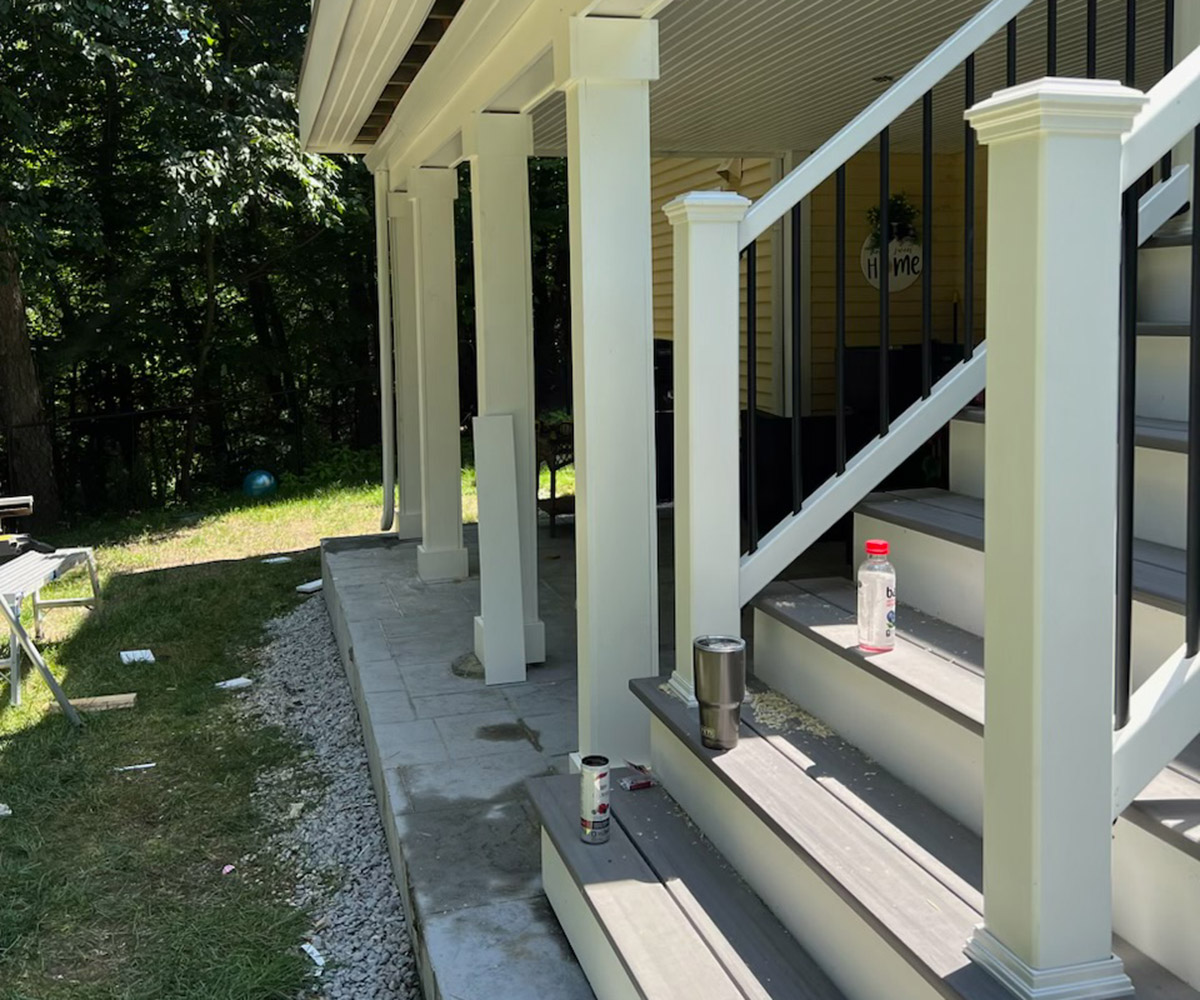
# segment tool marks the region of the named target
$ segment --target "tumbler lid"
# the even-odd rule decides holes
[[[697,637],[694,641],[694,648],[708,652],[719,653],[743,652],[746,646],[745,640],[736,636],[706,635]]]

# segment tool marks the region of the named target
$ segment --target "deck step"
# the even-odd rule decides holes
[[[984,547],[984,501],[978,498],[943,490],[928,488],[872,494],[855,508],[854,512],[982,552]],[[1184,550],[1143,539],[1134,539],[1134,599],[1180,615],[1184,609],[1186,576]]]
[[[1137,415],[1135,419],[1135,445],[1139,447],[1187,454],[1187,421]],[[1143,335],[1187,335],[1189,328],[1186,324],[1139,324],[1139,332]],[[970,423],[986,424],[986,409],[979,406],[968,406],[958,413],[954,420]],[[1140,328],[1143,326],[1151,328],[1144,332]],[[1176,326],[1181,326],[1183,330],[1175,331]]]
[[[685,808],[708,811],[727,856],[742,855],[742,874],[776,910],[802,906],[774,852],[786,852],[789,868],[802,868],[816,875],[875,942],[861,941],[841,956],[827,944],[819,951],[835,979],[851,996],[913,996],[916,981],[928,996],[996,1000],[1009,997],[1002,987],[965,958],[962,949],[982,915],[980,838],[814,719],[798,713],[777,728],[779,718],[760,718],[752,704],[743,708],[741,740],[734,750],[720,753],[704,749],[699,740],[697,712],[662,690],[658,680],[632,681],[631,688],[654,716],[655,759],[670,790],[677,783]],[[1199,994],[1123,942],[1113,944],[1127,962],[1143,995],[1198,1000]],[[792,917],[816,937],[848,922],[814,892],[808,894],[819,924],[806,926],[803,912]],[[870,976],[885,974],[897,976],[883,993]],[[713,778],[730,794],[724,804],[714,801]],[[661,744],[665,737],[687,758],[681,762]],[[881,945],[888,949],[886,961],[868,950]],[[906,975],[887,970],[894,962],[908,970]],[[710,777],[706,788],[689,769]]]
[[[637,993],[647,1000],[697,997],[697,983],[704,983],[702,995],[750,1000],[844,1000],[844,996],[713,847],[702,836],[662,788],[630,792],[614,786],[612,796],[613,831],[607,845],[586,845],[578,837],[579,778],[570,775],[532,779],[527,784],[544,830]],[[601,998],[610,984],[591,980]],[[582,959],[588,945],[571,939]]]

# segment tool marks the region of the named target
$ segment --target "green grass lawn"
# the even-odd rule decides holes
[[[96,614],[70,609],[49,614],[45,655],[71,697],[137,691],[135,710],[91,714],[80,733],[47,711],[50,695],[42,679],[27,675],[22,709],[9,708],[7,684],[0,685],[0,795],[15,814],[0,821],[0,998],[6,1000],[86,998],[243,1000],[295,996],[311,966],[298,949],[308,919],[283,901],[290,877],[261,855],[254,863],[240,860],[259,851],[265,831],[249,797],[258,771],[297,760],[300,752],[280,731],[248,724],[212,684],[254,669],[249,651],[261,641],[263,623],[299,602],[293,587],[320,574],[317,542],[321,536],[370,532],[378,528],[379,488],[319,491],[309,496],[219,510],[190,523],[165,514],[146,521],[110,521],[82,526],[50,540],[97,545],[105,606]],[[158,664],[121,666],[119,649],[153,648]],[[82,576],[59,584],[57,596],[86,590]],[[266,567],[260,558],[278,552],[292,553],[294,562]],[[121,774],[113,767],[155,761],[154,770]],[[220,874],[227,862],[238,864],[232,875]]]
[[[47,710],[52,698],[42,679],[27,673],[21,709],[8,707],[8,685],[0,681],[0,798],[15,814],[0,821],[0,1000],[250,1000],[293,997],[311,967],[298,948],[308,919],[283,901],[290,877],[261,855],[254,863],[240,860],[259,852],[265,832],[249,796],[260,771],[298,761],[301,751],[275,729],[249,725],[213,683],[254,670],[251,652],[261,641],[264,622],[296,605],[295,585],[319,576],[319,538],[378,531],[379,487],[316,490],[307,495],[254,504],[229,497],[204,512],[166,513],[85,523],[48,537],[53,543],[95,546],[105,600],[99,613],[67,608],[49,613],[44,655],[71,698],[136,691],[136,709],[92,714],[81,733]],[[47,597],[87,593],[86,574],[76,573],[46,592]],[[121,666],[120,649],[152,648],[157,664]],[[474,470],[464,470],[464,520],[476,520]],[[573,493],[573,468],[558,473],[558,493]],[[154,770],[117,774],[114,767],[154,761]],[[260,559],[280,552],[294,556],[291,563],[267,566]],[[542,495],[548,495],[548,473],[542,472]]]

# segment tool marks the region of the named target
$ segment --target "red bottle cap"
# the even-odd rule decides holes
[[[889,552],[889,544],[886,540],[876,539],[866,540],[866,552],[870,555],[887,555]]]

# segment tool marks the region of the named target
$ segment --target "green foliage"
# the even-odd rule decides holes
[[[86,512],[166,503],[230,486],[255,464],[294,473],[330,447],[367,447],[378,439],[374,365],[375,317],[370,177],[356,161],[302,152],[296,123],[295,85],[310,8],[308,0],[204,0],[127,5],[41,0],[0,0],[0,113],[7,128],[0,149],[0,239],[17,252],[49,421],[54,425],[58,477],[69,507]],[[4,476],[5,439],[23,431],[0,427],[0,476]]]
[[[921,240],[918,225],[920,218],[920,212],[908,199],[904,191],[890,196],[888,200],[889,228],[890,232],[889,243],[897,240],[920,244]],[[876,205],[867,210],[867,221],[871,228],[868,246],[870,250],[878,250],[880,241],[880,206]]]

